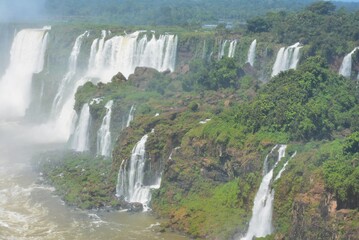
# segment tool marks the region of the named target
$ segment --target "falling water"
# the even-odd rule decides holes
[[[81,152],[89,150],[89,135],[90,115],[89,106],[87,103],[83,105],[81,112],[80,117],[73,135],[72,140],[71,148],[75,150],[76,151]]]
[[[272,233],[273,229],[272,224],[272,214],[274,195],[274,191],[271,191],[271,186],[273,175],[273,171],[276,166],[285,155],[286,145],[280,145],[278,152],[278,157],[276,162],[274,166],[267,172],[263,178],[258,191],[255,197],[254,203],[252,211],[252,217],[250,221],[249,226],[247,233],[241,240],[250,240],[254,237],[263,237]],[[271,153],[267,155],[264,164],[267,165],[269,155],[275,150],[276,147],[272,149]]]
[[[234,40],[230,42],[228,56],[229,58],[233,58],[234,57],[237,44],[237,40]]]
[[[339,70],[339,74],[347,78],[349,78],[351,77],[352,65],[352,56],[355,52],[355,51],[359,49],[359,47],[356,47],[355,49],[344,57],[343,61]]]
[[[275,63],[272,70],[272,77],[275,76],[281,72],[284,71],[291,69],[296,69],[297,65],[298,64],[300,55],[299,54],[302,47],[299,42],[295,44],[286,48],[282,47],[278,52]]]
[[[177,36],[171,35],[160,35],[158,39],[153,35],[149,41],[147,35],[140,36],[141,31],[139,31],[123,36],[116,36],[105,41],[105,36],[104,31],[100,40],[96,39],[92,42],[89,64],[89,69],[88,76],[98,78],[103,82],[109,82],[116,73],[121,72],[126,78],[133,73],[136,67],[146,67],[153,68],[159,71],[165,71],[167,70],[174,71],[175,65],[177,46],[178,41]]]
[[[66,86],[66,97],[62,98],[62,107],[55,111],[53,108],[52,112],[57,112],[55,119],[55,129],[58,129],[58,134],[66,141],[74,130],[74,123],[77,117],[76,113],[73,109],[75,102],[75,94],[78,87],[89,81],[94,81],[109,82],[115,74],[121,71],[126,77],[134,72],[135,68],[139,66],[155,68],[159,71],[163,71],[167,70],[174,71],[177,48],[177,36],[171,35],[161,35],[157,40],[154,35],[149,42],[146,35],[140,36],[140,32],[137,32],[123,36],[115,36],[106,40],[109,33],[103,30],[100,38],[95,39],[91,45],[90,56],[88,62],[88,69],[84,76],[71,79],[71,86]],[[54,109],[57,101],[55,97],[55,99]],[[83,37],[79,39],[79,44]]]
[[[130,110],[126,125],[126,127],[129,127],[131,122],[132,122],[134,118],[134,114],[136,110],[135,105],[132,105]]]
[[[110,100],[105,106],[106,110],[106,114],[103,119],[101,126],[97,133],[97,155],[101,155],[104,156],[109,157],[111,152],[111,134],[110,130],[111,118],[113,102],[113,100]]]
[[[226,40],[222,41],[224,42],[220,42],[219,47],[220,51],[218,53],[218,60],[220,60],[225,54],[225,48],[228,41]]]
[[[151,198],[151,189],[159,189],[161,182],[161,176],[154,176],[156,177],[150,176],[151,180],[145,180],[145,175],[156,175],[149,172],[145,172],[146,161],[145,150],[145,146],[148,136],[146,133],[136,145],[133,149],[129,162],[126,160],[123,161],[120,168],[118,176],[118,180],[116,190],[116,196],[120,197],[124,197],[127,202],[138,202],[142,204],[145,211],[150,210],[148,206],[150,202]]]
[[[86,82],[88,80],[85,78],[76,78],[77,68],[77,62],[78,58],[84,38],[89,36],[89,32],[85,31],[83,34],[79,35],[76,39],[69,58],[68,67],[68,71],[62,79],[52,105],[50,125],[53,125],[53,128],[56,129],[56,133],[60,139],[64,141],[68,141],[70,136],[75,130],[75,125],[78,116],[73,108],[75,104],[75,98],[74,98],[77,88]]]
[[[248,57],[247,61],[251,66],[255,66],[254,65],[256,50],[257,41],[256,39],[251,43],[248,53]]]
[[[144,180],[145,160],[146,162],[145,153],[145,145],[149,135],[145,134],[132,150],[131,158],[129,164],[130,164],[128,174],[123,174],[128,176],[127,182],[127,186],[122,190],[125,194],[125,200],[129,202],[139,202],[146,206],[147,206],[150,200],[150,188],[144,185]],[[122,182],[120,185],[124,185]]]
[[[23,117],[30,103],[32,75],[42,71],[44,64],[44,56],[46,51],[48,34],[48,28],[42,29],[25,29],[18,32],[13,41],[10,53],[11,56],[9,65],[5,73],[0,80],[0,119],[11,119],[21,117]]]
[[[225,40],[222,42],[220,42],[219,46],[218,59],[219,60],[224,56],[225,56],[226,49],[228,42],[229,44],[227,57],[232,58],[234,57],[237,44],[237,40],[231,40],[233,41]]]
[[[77,69],[77,62],[81,47],[84,38],[89,36],[89,32],[85,30],[85,32],[76,38],[75,42],[70,55],[69,60],[68,67],[68,71],[62,79],[59,87],[55,97],[53,101],[52,111],[52,115],[54,115],[59,114],[60,108],[64,102],[65,100],[65,103],[67,99],[65,99],[66,96],[73,87],[74,83],[72,82],[75,75],[76,75]]]
[[[282,174],[285,170],[289,162],[289,159],[283,166],[282,168],[277,175],[274,180],[275,181],[279,179],[280,179],[280,178]],[[295,157],[297,153],[296,151],[290,158],[291,159]],[[272,191],[274,191],[273,189]]]

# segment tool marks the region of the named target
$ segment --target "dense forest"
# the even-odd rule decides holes
[[[195,25],[209,23],[218,23],[219,21],[232,22],[239,24],[254,16],[262,15],[268,12],[291,11],[302,9],[314,0],[293,1],[283,0],[272,1],[268,0],[251,1],[241,0],[234,1],[230,0],[217,1],[215,0],[176,0],[133,1],[119,0],[105,0],[100,2],[95,0],[67,0],[61,1],[51,0],[47,0],[45,6],[46,12],[53,16],[67,20],[78,21],[84,20],[104,23],[108,22],[132,25],[183,25]],[[358,9],[359,3],[337,3],[341,6],[346,7],[351,10]]]

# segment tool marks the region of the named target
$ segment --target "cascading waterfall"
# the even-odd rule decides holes
[[[105,83],[110,81],[114,75],[120,72],[127,77],[134,72],[135,68],[141,66],[154,68],[159,71],[163,71],[167,70],[174,71],[178,40],[176,35],[160,35],[158,39],[153,35],[149,42],[146,35],[140,36],[141,32],[137,32],[123,36],[115,36],[106,40],[109,34],[109,32],[103,30],[101,34],[101,38],[97,38],[92,42],[90,56],[88,62],[88,69],[85,75],[81,77],[73,78],[70,82],[71,84],[65,87],[66,97],[62,97],[62,106],[58,108],[60,110],[54,110],[59,97],[55,98],[52,112],[57,112],[55,115],[55,127],[63,140],[67,140],[73,131],[75,122],[77,115],[73,108],[75,101],[74,97],[78,87],[89,81],[99,82],[100,81]],[[84,33],[84,37],[80,38],[78,43],[88,35]]]
[[[67,141],[75,129],[75,125],[77,118],[77,114],[73,108],[75,103],[75,98],[74,98],[77,88],[83,84],[88,80],[84,78],[76,78],[77,68],[77,62],[78,58],[84,38],[89,37],[89,32],[85,31],[83,34],[79,35],[76,39],[69,58],[68,71],[62,79],[59,87],[55,97],[53,101],[51,112],[51,122],[50,124],[54,125],[57,134],[62,140]]]
[[[131,122],[132,122],[134,118],[134,114],[136,110],[135,105],[132,105],[130,109],[128,118],[126,123],[126,127],[129,127]]]
[[[289,159],[283,166],[282,168],[278,173],[275,179],[273,180],[275,181],[279,179],[280,179],[280,178],[282,174],[285,170],[289,162]],[[295,157],[297,153],[296,151],[290,158],[291,159]],[[273,189],[272,191],[274,191]]]
[[[229,58],[233,58],[235,54],[235,50],[237,45],[237,40],[234,40],[230,42],[228,56]]]
[[[220,42],[219,47],[220,51],[218,53],[218,60],[220,60],[224,55],[225,57],[226,47],[229,42],[228,52],[227,57],[232,58],[233,58],[235,54],[235,50],[237,45],[237,40],[231,40],[233,41],[225,40],[222,42]]]
[[[124,196],[126,201],[131,202],[137,202],[142,203],[145,208],[150,200],[150,188],[144,185],[145,163],[146,160],[145,155],[145,145],[149,136],[146,133],[141,139],[135,146],[132,151],[131,156],[129,163],[130,164],[128,172],[126,170],[127,162],[123,162],[121,165],[120,172],[122,172],[122,176],[119,176],[119,180],[123,180],[117,185],[124,187],[117,190],[118,196]]]
[[[149,135],[145,134],[132,150],[131,157],[129,161],[125,160],[122,162],[119,170],[117,186],[116,187],[116,197],[124,197],[125,201],[132,203],[137,202],[142,204],[145,212],[149,210],[148,206],[151,200],[151,189],[159,189],[161,182],[161,174],[157,175],[149,172],[147,174],[145,171],[146,162],[145,149],[145,145]],[[145,175],[156,175],[154,176],[150,176],[145,179]]]
[[[225,48],[227,44],[228,40],[224,40],[223,42],[220,42],[220,47],[219,45],[220,50],[218,54],[218,60],[220,60],[225,54]]]
[[[173,73],[175,66],[178,38],[174,35],[160,35],[158,39],[153,35],[149,41],[147,35],[140,36],[141,31],[139,31],[123,36],[116,36],[109,39],[105,40],[106,35],[103,31],[101,40],[95,39],[91,47],[91,51],[89,63],[89,69],[88,76],[95,78],[99,78],[101,82],[109,82],[116,73],[121,72],[126,78],[133,73],[136,67],[146,67],[153,68],[159,71],[164,71],[169,70]]]
[[[255,38],[251,44],[249,49],[248,54],[247,62],[253,67],[254,65],[256,50],[257,41]]]
[[[339,70],[339,74],[347,78],[349,78],[351,77],[352,67],[352,56],[359,48],[359,47],[356,47],[355,49],[344,57],[343,61]]]
[[[300,56],[300,50],[302,47],[300,43],[299,42],[295,44],[286,48],[282,47],[278,52],[275,63],[272,70],[272,74],[271,76],[273,77],[279,74],[280,72],[285,71],[291,69],[296,69]]]
[[[264,170],[266,170],[265,174],[263,178],[258,191],[255,197],[254,203],[252,211],[252,216],[250,221],[248,230],[245,236],[240,240],[250,240],[254,237],[263,237],[272,233],[273,229],[272,224],[272,216],[274,195],[274,191],[271,190],[271,186],[273,175],[273,170],[284,156],[285,158],[285,152],[287,145],[280,145],[278,151],[278,157],[276,162],[273,167],[269,171],[268,164],[268,158],[278,146],[275,146],[271,151],[266,157],[264,163]]]
[[[77,71],[77,62],[81,47],[84,38],[89,36],[89,32],[85,31],[83,34],[79,35],[76,39],[69,58],[68,67],[68,71],[62,79],[59,87],[55,97],[53,101],[52,110],[52,115],[55,115],[59,113],[61,107],[64,102],[65,98],[69,91],[73,88],[73,84],[74,84],[72,81]]]
[[[10,119],[22,117],[24,116],[30,102],[32,77],[34,73],[38,73],[42,71],[44,64],[44,57],[47,46],[48,32],[49,28],[45,28],[41,29],[25,29],[18,32],[13,41],[10,53],[10,63],[5,73],[0,80],[0,119]]]
[[[113,102],[113,100],[110,100],[105,106],[106,110],[106,114],[103,119],[101,126],[97,133],[97,155],[101,155],[104,156],[109,157],[111,152],[111,134],[110,130],[111,118]]]
[[[89,106],[87,103],[83,105],[81,112],[80,117],[73,135],[72,139],[71,148],[76,151],[81,152],[83,152],[89,150],[89,135],[90,115]]]

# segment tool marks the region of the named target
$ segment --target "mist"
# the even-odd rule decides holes
[[[0,0],[0,22],[22,22],[26,21],[26,22],[43,20],[45,18],[44,14],[44,10],[45,0]]]

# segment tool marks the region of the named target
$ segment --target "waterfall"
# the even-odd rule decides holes
[[[56,112],[53,117],[54,123],[54,128],[57,129],[57,133],[63,140],[67,140],[73,131],[74,127],[73,124],[76,118],[76,113],[73,109],[75,102],[75,94],[78,87],[89,81],[97,82],[100,81],[105,83],[110,81],[114,75],[120,72],[127,77],[135,71],[135,68],[141,66],[154,68],[159,71],[165,71],[167,70],[174,71],[175,65],[178,38],[174,35],[160,35],[158,39],[153,35],[150,41],[146,35],[140,36],[140,31],[122,36],[115,36],[108,39],[109,32],[102,30],[101,37],[92,41],[87,71],[83,76],[75,77],[75,73],[68,85],[64,82],[68,81],[63,79],[65,87],[63,91],[66,97],[60,97],[63,93],[58,93],[54,100],[53,108],[52,112]],[[86,31],[82,36],[78,36],[78,50],[83,39],[89,35]]]
[[[269,170],[268,168],[263,178],[258,191],[255,197],[252,212],[252,216],[250,221],[248,230],[245,236],[240,240],[250,240],[254,237],[263,237],[272,233],[273,229],[272,224],[272,215],[274,195],[274,191],[271,190],[271,186],[273,175],[273,171],[276,166],[285,155],[286,145],[280,145],[278,152],[278,157],[276,162],[274,166]],[[272,149],[271,153],[266,156],[264,163],[266,167],[268,163],[268,156],[278,147],[276,146]]]
[[[235,54],[236,44],[237,46],[237,40],[234,40],[230,42],[228,56],[229,58],[233,58]]]
[[[106,114],[103,119],[101,126],[97,133],[97,155],[101,155],[104,156],[109,157],[111,152],[111,134],[110,130],[111,118],[112,110],[113,100],[110,100],[105,106],[106,110]]]
[[[253,67],[254,65],[256,50],[257,41],[256,39],[251,43],[248,53],[248,57],[247,62]]]
[[[72,140],[71,148],[75,150],[76,151],[81,152],[89,150],[89,135],[90,115],[89,106],[87,103],[83,105],[79,119],[75,130],[73,135]]]
[[[299,42],[295,44],[286,48],[283,47],[278,51],[275,63],[272,70],[272,74],[271,76],[273,77],[279,74],[280,72],[285,71],[291,69],[296,69],[297,65],[299,61],[300,54],[300,50],[302,47]]]
[[[226,40],[224,40],[224,41],[220,43],[219,48],[220,50],[218,54],[218,60],[220,60],[225,54],[225,48],[228,41]]]
[[[280,179],[280,178],[282,174],[285,170],[287,165],[288,165],[289,161],[289,159],[283,166],[281,170],[279,172],[274,180],[275,181],[279,179]],[[296,151],[290,158],[291,159],[295,157],[297,153]],[[272,191],[274,191],[273,189]]]
[[[230,58],[233,58],[235,54],[235,50],[237,45],[237,40],[231,40],[233,41],[225,40],[222,43],[221,41],[219,45],[218,60],[220,60],[224,55],[225,57],[225,52],[227,44],[229,43],[228,54],[226,55]]]
[[[356,47],[355,49],[344,57],[343,61],[339,70],[339,74],[347,78],[349,78],[351,77],[352,65],[352,56],[355,52],[355,51],[359,49],[359,47]]]
[[[4,74],[0,80],[0,118],[12,119],[14,118],[23,117],[31,101],[31,89],[32,77],[34,73],[38,73],[42,71],[44,64],[44,58],[47,46],[48,32],[49,28],[44,28],[42,29],[25,29],[18,32],[13,41],[10,53],[10,63]]]
[[[95,39],[92,44],[89,65],[88,77],[98,78],[104,83],[109,82],[116,73],[121,72],[126,78],[133,73],[136,67],[146,67],[153,68],[159,71],[164,71],[169,70],[173,73],[175,66],[178,38],[174,35],[160,35],[158,39],[153,34],[149,41],[147,35],[140,36],[141,30],[124,36],[115,36],[105,41],[106,33],[103,31],[101,40]]]
[[[129,115],[127,120],[126,127],[129,127],[131,122],[133,121],[134,117],[135,109],[136,111],[135,105],[132,105],[130,111],[129,110]]]
[[[77,37],[71,51],[68,62],[68,71],[62,79],[55,97],[52,104],[51,115],[51,123],[56,130],[57,135],[66,142],[74,130],[77,117],[75,110],[73,108],[75,104],[75,99],[74,97],[78,87],[85,83],[88,80],[84,77],[80,78],[76,78],[77,68],[77,62],[78,58],[84,38],[89,36],[89,32],[85,30],[85,32]]]
[[[65,99],[66,95],[73,87],[74,83],[72,82],[75,75],[76,75],[77,69],[77,62],[78,56],[80,52],[81,46],[84,38],[89,36],[89,32],[85,30],[85,32],[77,37],[74,44],[69,58],[68,65],[68,71],[62,79],[52,105],[52,114],[53,116],[57,114],[59,114],[60,108],[64,102],[65,100],[65,103],[67,99]]]
[[[142,204],[144,208],[144,211],[148,211],[150,209],[148,206],[150,202],[151,198],[151,189],[159,189],[161,182],[161,176],[157,176],[157,174],[153,174],[150,169],[145,173],[146,160],[145,151],[145,145],[149,136],[146,133],[141,139],[135,146],[132,151],[130,161],[125,160],[122,162],[119,170],[117,186],[116,187],[116,197],[124,197],[125,201],[132,203],[134,202],[138,202]]]

